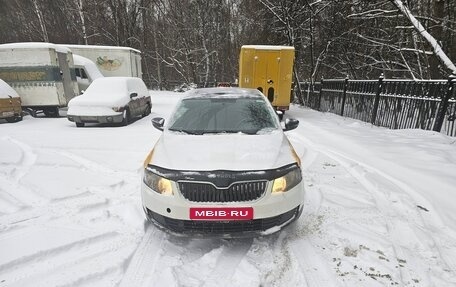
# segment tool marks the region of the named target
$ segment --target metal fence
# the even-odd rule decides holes
[[[371,123],[375,125],[396,129],[416,128],[441,132],[451,136],[456,136],[456,127],[455,123],[456,113],[456,93],[454,88],[456,81],[453,76],[446,80],[397,80],[385,79],[381,76],[378,80],[351,80],[347,79],[323,80],[314,83],[300,82],[301,94],[301,102],[313,109],[325,112],[329,112]]]

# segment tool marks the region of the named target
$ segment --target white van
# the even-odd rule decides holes
[[[79,55],[73,54],[73,57],[76,77],[78,85],[79,90],[82,94],[94,80],[101,77],[105,77],[101,73],[97,67],[94,62],[89,59]]]

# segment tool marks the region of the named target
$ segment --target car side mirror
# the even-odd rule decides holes
[[[287,118],[285,121],[285,126],[284,131],[287,131],[292,130],[297,128],[299,124],[299,120],[294,119],[290,118]]]
[[[131,99],[138,96],[139,95],[135,92],[134,92],[130,94],[130,97]]]
[[[165,121],[165,119],[158,117],[156,117],[151,120],[154,127],[159,130],[162,131],[163,131],[164,128],[163,128]]]

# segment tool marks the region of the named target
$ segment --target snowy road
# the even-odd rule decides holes
[[[64,118],[54,119],[24,117],[24,121],[14,124],[0,123],[0,286],[274,286],[456,286],[456,145],[456,139],[432,132],[417,130],[392,131],[330,114],[324,114],[294,106],[286,115],[300,119],[300,126],[288,135],[302,161],[306,192],[305,210],[300,220],[279,233],[266,237],[241,239],[189,238],[172,235],[144,223],[140,200],[140,176],[142,161],[159,136],[159,132],[151,126],[150,119],[157,115],[167,117],[180,94],[165,92],[152,92],[153,114],[126,127],[97,127],[77,128]]]

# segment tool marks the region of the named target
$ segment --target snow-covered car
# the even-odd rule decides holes
[[[21,98],[14,89],[10,87],[7,83],[0,79],[0,119],[5,119],[9,122],[14,122],[22,120],[22,115]]]
[[[105,77],[94,80],[83,94],[72,99],[68,104],[67,119],[75,123],[77,127],[82,127],[87,123],[101,123],[126,125],[134,118],[140,116],[146,116],[150,114],[152,105],[150,96],[146,86],[140,78],[132,77]]]
[[[197,84],[193,83],[184,83],[176,87],[175,88],[173,91],[176,92],[185,92],[190,90],[195,89],[197,88]]]
[[[208,88],[192,90],[180,100],[167,123],[161,118],[151,119],[154,127],[163,131],[161,136],[145,160],[141,192],[143,206],[147,219],[158,225],[179,233],[196,233],[233,234],[246,233],[265,234],[277,231],[300,216],[303,208],[304,194],[300,164],[300,160],[283,131],[295,129],[300,122],[293,119],[286,119],[283,129],[273,108],[262,93],[254,89],[228,88]]]

